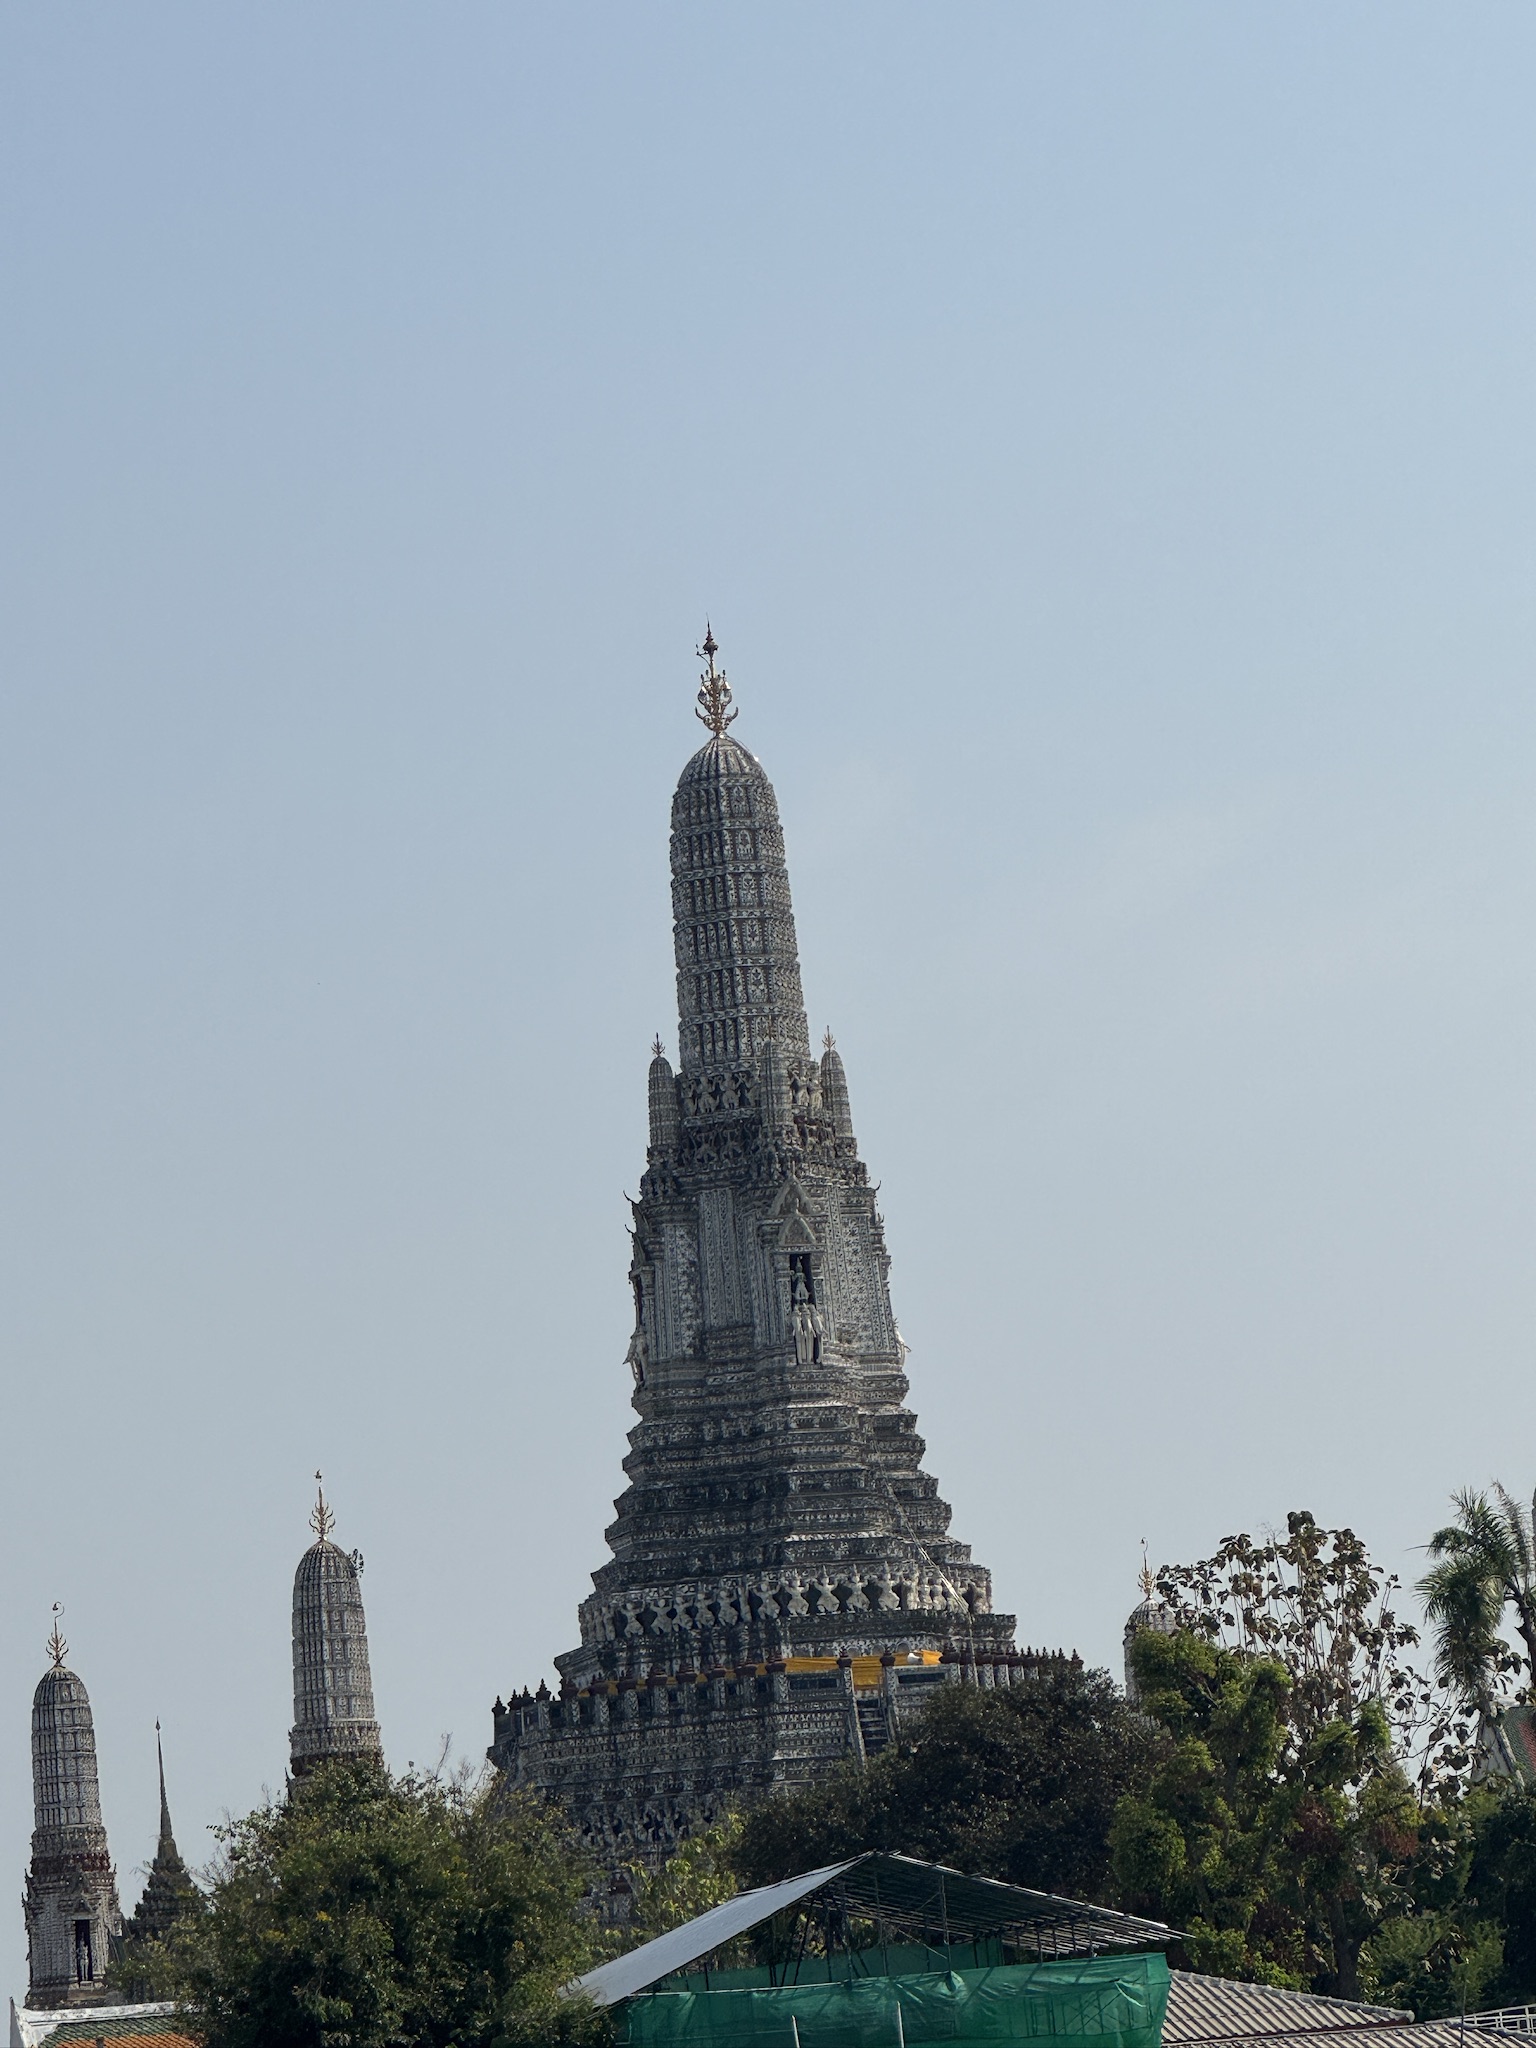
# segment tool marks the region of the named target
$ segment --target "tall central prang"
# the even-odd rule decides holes
[[[492,1757],[513,1780],[562,1799],[609,1862],[652,1861],[730,1804],[880,1747],[927,1688],[954,1678],[1006,1684],[1018,1666],[1011,1617],[992,1613],[990,1577],[953,1538],[906,1399],[905,1349],[890,1306],[882,1220],[854,1137],[845,1071],[829,1033],[819,1059],[810,1052],[782,831],[773,789],[761,765],[727,730],[737,713],[707,632],[698,708],[710,737],[684,768],[672,804],[671,867],[679,1016],[678,1070],[657,1043],[649,1074],[649,1154],[633,1216],[634,1329],[628,1351],[636,1416],[605,1564],[580,1609],[581,1645],[556,1660],[562,1687],[497,1702]]]

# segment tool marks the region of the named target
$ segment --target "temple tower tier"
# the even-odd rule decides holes
[[[953,1536],[907,1400],[906,1350],[892,1312],[883,1221],[855,1138],[846,1070],[829,1034],[818,1058],[810,1050],[778,803],[762,765],[724,729],[734,715],[711,635],[699,702],[711,736],[683,769],[672,805],[671,864],[679,1022],[677,1069],[657,1042],[646,1079],[649,1151],[633,1212],[631,1373],[636,1416],[604,1562],[579,1613],[580,1644],[557,1659],[561,1696],[524,1694],[497,1708],[492,1756],[511,1780],[561,1798],[609,1862],[653,1861],[729,1801],[817,1774],[890,1738],[900,1709],[931,1685],[969,1673],[979,1683],[1009,1682],[1013,1618],[992,1613],[990,1575]]]
[[[290,1735],[291,1769],[296,1776],[332,1757],[382,1756],[381,1736],[375,1713],[360,1579],[363,1561],[359,1552],[346,1553],[328,1539],[334,1520],[321,1492],[311,1522],[318,1540],[303,1554],[294,1577],[293,1608],[294,1724]]]
[[[108,2002],[105,1980],[111,1947],[123,1932],[116,1883],[101,1815],[93,1720],[85,1684],[63,1662],[68,1650],[56,1629],[48,1647],[54,1660],[37,1685],[33,1700],[31,1734],[35,1824],[24,1901],[29,1961],[28,2006],[47,2009]]]

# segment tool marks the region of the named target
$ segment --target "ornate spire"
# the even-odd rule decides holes
[[[160,1820],[157,1850],[146,1877],[145,1888],[125,1930],[128,1943],[124,1975],[127,1986],[136,1992],[141,1988],[135,1966],[136,1944],[163,1939],[173,1925],[193,1908],[198,1893],[176,1844],[168,1805],[160,1724],[157,1719],[155,1726],[160,1795]]]
[[[93,1720],[86,1687],[63,1662],[67,1650],[59,1631],[60,1608],[56,1604],[54,1629],[48,1645],[51,1662],[34,1691],[31,1733],[35,1824],[25,1902],[30,1971],[28,2004],[46,2006],[101,2002],[110,1942],[121,1932],[121,1916],[101,1812]]]
[[[315,1474],[317,1485],[317,1504],[310,1517],[310,1526],[314,1530],[319,1541],[326,1542],[335,1523],[335,1517],[324,1499],[322,1475],[318,1469]]]
[[[786,1066],[809,1065],[810,1054],[783,837],[774,791],[760,763],[725,730],[734,715],[724,674],[713,666],[716,646],[710,633],[699,653],[708,660],[697,714],[713,735],[683,768],[672,806],[671,861],[679,1017],[679,1068],[684,1076],[756,1067],[773,1023]]]
[[[173,1850],[175,1848],[167,1796],[160,1723],[158,1718],[155,1725],[160,1802],[160,1842],[162,1850],[168,1842]]]
[[[701,687],[698,693],[698,707],[695,714],[717,738],[723,736],[728,726],[738,715],[732,704],[732,694],[724,671],[716,669],[714,658],[719,649],[707,619],[705,640],[698,650],[698,658],[707,661],[707,668],[700,676]]]
[[[360,1587],[361,1556],[344,1554],[329,1538],[335,1519],[321,1491],[310,1521],[318,1538],[301,1557],[295,1576],[293,1598],[294,1723],[290,1737],[292,1769],[298,1774],[330,1756],[381,1755],[380,1731],[375,1716],[364,1612]]]
[[[1138,1582],[1144,1597],[1147,1601],[1153,1600],[1157,1594],[1156,1578],[1150,1567],[1146,1539],[1141,1540],[1142,1563],[1138,1578]]]

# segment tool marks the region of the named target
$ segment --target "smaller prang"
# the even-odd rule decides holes
[[[50,1663],[34,1692],[31,1732],[35,1822],[24,1903],[29,1955],[28,2007],[47,2009],[106,2003],[110,1996],[104,1981],[111,1948],[122,1932],[121,1913],[101,1810],[92,1713],[85,1686],[65,1663],[69,1650],[59,1630],[60,1607],[55,1603],[53,1630],[47,1645]]]
[[[320,1472],[316,1472],[317,1502],[310,1519],[317,1539],[302,1556],[295,1575],[293,1599],[294,1724],[290,1736],[291,1772],[296,1778],[330,1757],[383,1757],[380,1731],[375,1715],[360,1577],[363,1561],[359,1552],[345,1553],[329,1539],[336,1520],[324,1497]]]

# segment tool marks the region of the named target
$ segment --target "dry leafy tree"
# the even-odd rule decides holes
[[[1272,1657],[1282,1664],[1290,1680],[1287,1714],[1293,1744],[1302,1745],[1327,1726],[1353,1720],[1367,1703],[1378,1703],[1390,1730],[1393,1751],[1421,1800],[1459,1789],[1472,1762],[1473,1727],[1454,1692],[1425,1676],[1407,1656],[1420,1642],[1418,1630],[1398,1616],[1401,1582],[1372,1561],[1362,1540],[1350,1529],[1327,1530],[1303,1509],[1287,1516],[1287,1534],[1258,1542],[1245,1534],[1227,1538],[1209,1560],[1161,1569],[1156,1580],[1176,1624],[1243,1654]]]
[[[1470,1728],[1406,1659],[1418,1636],[1394,1611],[1398,1582],[1374,1564],[1352,1530],[1325,1530],[1304,1510],[1289,1515],[1285,1536],[1228,1538],[1211,1558],[1158,1573],[1174,1630],[1143,1633],[1132,1646],[1142,1709],[1173,1737],[1173,1751],[1148,1788],[1121,1801],[1114,1828],[1115,1873],[1128,1903],[1152,1908],[1187,1931],[1186,1957],[1195,1967],[1359,1997],[1366,1944],[1394,1914],[1407,1910],[1425,1803],[1453,1794],[1470,1762]]]

